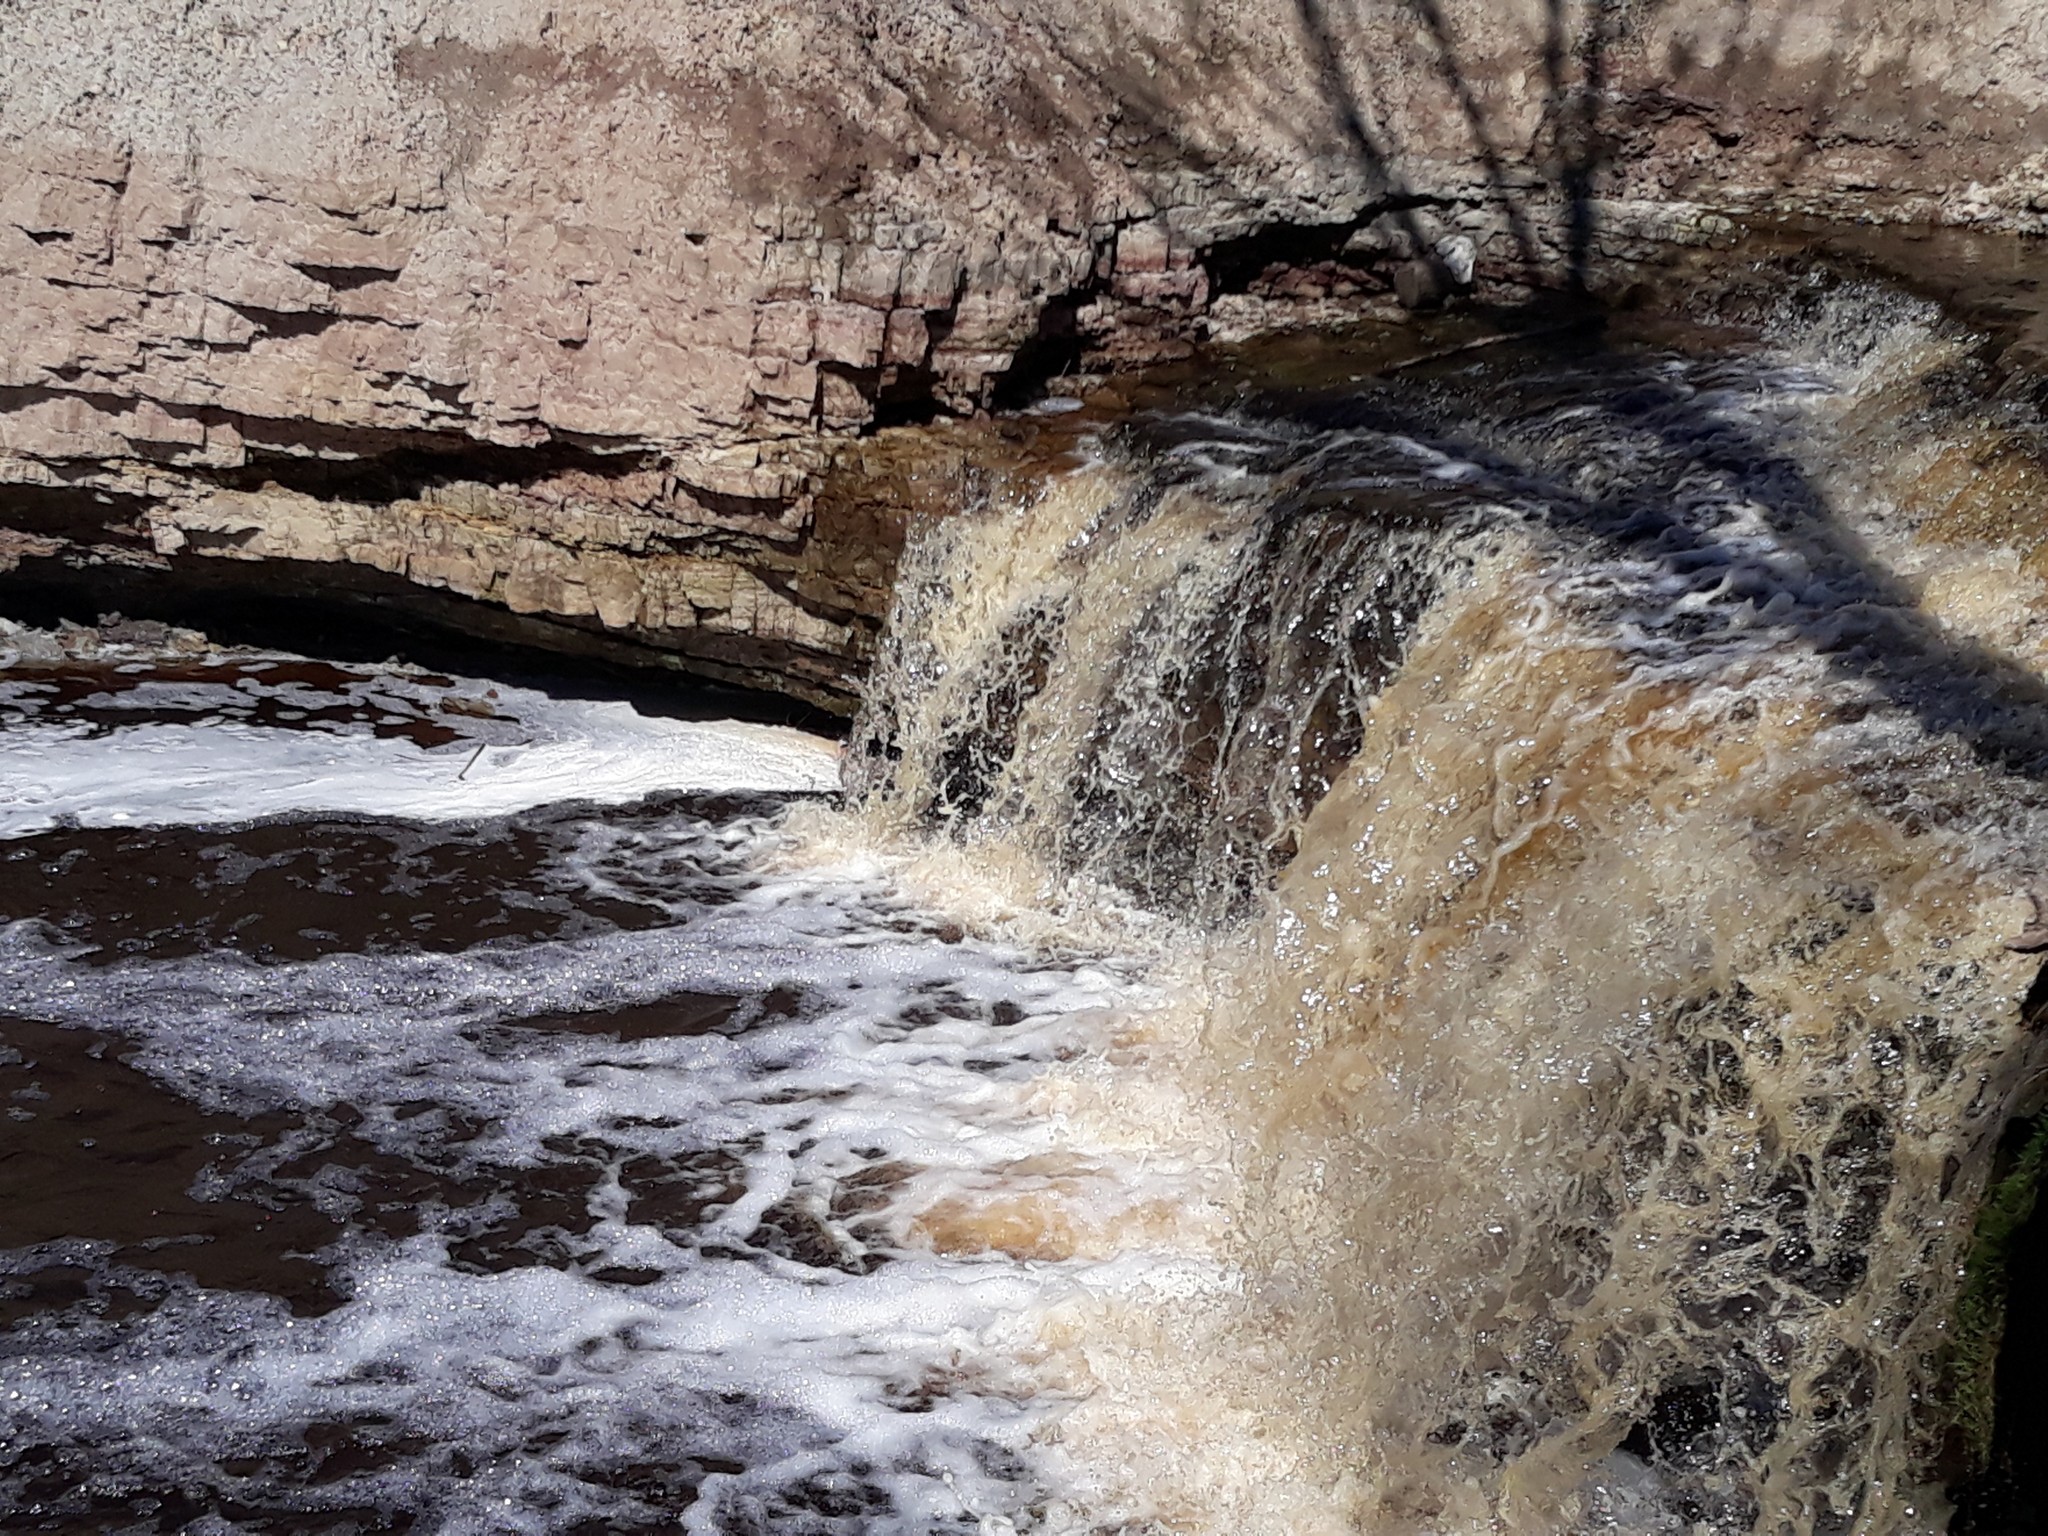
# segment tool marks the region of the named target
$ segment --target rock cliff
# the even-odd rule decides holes
[[[2048,221],[2048,13],[2033,0],[1753,0],[864,0],[832,6],[649,0],[574,7],[533,0],[212,0],[81,9],[63,0],[15,0],[0,9],[0,567],[278,583],[523,616],[522,639],[653,657],[842,709],[880,618],[907,501],[955,495],[963,457],[944,432],[888,432],[1021,399],[1054,372],[1171,356],[1248,306],[1394,293],[1426,303],[1433,285],[1571,285],[1648,242],[1713,242],[1744,215],[1798,213],[2034,230]]]

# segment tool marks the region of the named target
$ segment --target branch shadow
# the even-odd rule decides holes
[[[1625,12],[1621,0],[1587,0],[1587,22],[1575,45],[1570,41],[1565,0],[1545,0],[1541,66],[1545,90],[1537,140],[1549,142],[1554,162],[1546,172],[1565,205],[1565,284],[1572,293],[1587,293],[1596,232],[1595,203],[1600,176],[1610,151],[1602,117],[1608,86],[1608,59],[1620,36],[1624,15],[1637,22],[1656,12],[1666,0],[1650,0]],[[1546,263],[1530,199],[1517,191],[1504,142],[1491,122],[1460,53],[1453,25],[1440,0],[1402,0],[1428,39],[1434,72],[1456,104],[1491,193],[1508,223],[1509,235],[1524,271],[1538,274]],[[1343,0],[1293,0],[1314,79],[1342,135],[1372,180],[1400,199],[1416,200],[1416,192],[1403,181],[1396,166],[1398,146],[1391,133],[1370,118],[1351,80],[1333,7]],[[1576,81],[1567,61],[1577,63]]]
[[[1647,482],[1587,496],[1562,469],[1544,474],[1469,439],[1458,446],[1483,468],[1493,491],[1544,509],[1548,522],[1582,531],[1616,554],[1654,564],[1685,591],[1724,607],[1749,602],[1785,632],[1810,645],[1837,674],[1871,685],[1934,735],[1956,735],[1981,760],[2032,779],[2048,779],[2048,686],[2037,675],[1925,613],[1913,589],[1838,519],[1803,470],[1779,445],[1679,377],[1607,347],[1591,293],[1599,251],[1599,191],[1620,145],[1607,120],[1613,60],[1626,26],[1637,26],[1666,1],[1585,0],[1582,25],[1574,37],[1566,0],[1545,0],[1541,65],[1545,93],[1540,134],[1553,151],[1547,181],[1562,207],[1565,291],[1592,319],[1568,381],[1620,428],[1653,439],[1660,471]],[[1348,72],[1333,0],[1294,0],[1315,77],[1353,153],[1391,197],[1417,197],[1401,177],[1397,142],[1368,114]],[[1506,155],[1458,58],[1458,43],[1440,0],[1404,0],[1427,37],[1440,78],[1451,91],[1524,260],[1538,248],[1537,218],[1512,185]],[[1709,481],[1759,509],[1774,539],[1798,551],[1812,578],[1800,582],[1755,559],[1742,545],[1680,515]],[[1835,45],[1815,82],[1814,121],[1823,124],[1860,11],[1852,6],[1839,17]],[[1719,69],[1770,69],[1781,37],[1775,28],[1766,38],[1731,42]],[[1426,427],[1387,390],[1349,408]],[[1439,420],[1430,435],[1458,444],[1456,425]]]
[[[1708,65],[1696,53],[1697,35],[1673,32],[1660,62],[1649,59],[1654,24],[1670,11],[1669,0],[1543,0],[1534,61],[1542,94],[1533,135],[1507,129],[1489,113],[1478,80],[1498,64],[1464,48],[1458,35],[1460,7],[1445,0],[1400,0],[1400,13],[1413,18],[1430,73],[1447,92],[1521,267],[1540,281],[1548,269],[1569,293],[1587,294],[1597,276],[1603,191],[1652,155],[1659,124],[1690,119],[1710,151],[1693,164],[1662,164],[1659,196],[1711,195],[1721,155],[1746,138],[1740,82],[1788,143],[1769,179],[1781,190],[1798,183],[1832,144],[1858,139],[1856,94],[1846,89],[1857,60],[1902,70],[1902,46],[1885,40],[1876,5],[1855,0],[1836,11],[1825,47],[1792,60],[1788,13],[1777,13],[1760,29],[1752,0],[1737,5]],[[1306,66],[1328,120],[1373,183],[1412,205],[1431,202],[1431,188],[1412,185],[1402,174],[1403,145],[1387,113],[1376,119],[1361,95],[1355,76],[1376,68],[1367,22],[1380,14],[1367,0],[1292,0]],[[1933,119],[1925,88],[1901,80],[1891,90],[1912,122]],[[1274,122],[1306,151],[1315,135],[1310,124]],[[1409,91],[1397,63],[1387,67],[1391,85]],[[1556,251],[1545,250],[1553,213]]]
[[[1329,14],[1329,0],[1295,0],[1316,81],[1335,117],[1342,136],[1372,184],[1416,248],[1423,244],[1423,231],[1414,211],[1415,195],[1395,169],[1393,146],[1382,138],[1352,86]]]
[[[1667,357],[1617,351],[1596,333],[1582,331],[1566,362],[1553,342],[1542,357],[1478,371],[1439,366],[1434,377],[1412,373],[1340,399],[1246,401],[1254,415],[1269,410],[1318,428],[1400,434],[1463,460],[1479,472],[1455,494],[1459,505],[1513,506],[1538,522],[1590,541],[1594,549],[1655,571],[1665,607],[1641,616],[1646,625],[1681,637],[1703,612],[1725,621],[1747,604],[1760,633],[1811,648],[1834,676],[1867,686],[1935,737],[1955,737],[1980,763],[2048,785],[2048,682],[1997,650],[1948,628],[1921,607],[1917,592],[1838,517],[1810,476],[1768,428],[1728,405],[1755,377],[1738,365],[1699,363],[1674,371]],[[1606,443],[1544,440],[1568,419],[1597,421]],[[1505,448],[1493,433],[1473,429],[1510,398],[1519,412],[1504,434],[1522,444]],[[1715,521],[1715,507],[1741,508],[1762,520],[1771,547],[1759,550],[1754,529]]]
[[[1544,94],[1536,145],[1550,150],[1541,185],[1561,229],[1563,294],[1538,294],[1522,309],[1493,312],[1499,324],[1572,315],[1582,322],[1566,381],[1618,426],[1656,443],[1657,473],[1645,481],[1589,495],[1563,465],[1545,472],[1472,440],[1450,418],[1427,419],[1415,389],[1429,369],[1331,408],[1448,445],[1483,468],[1492,494],[1543,507],[1548,522],[1586,534],[1615,554],[1655,565],[1681,590],[1723,608],[1750,602],[1787,636],[1811,646],[1839,676],[1869,684],[1934,735],[1954,735],[1984,762],[2032,779],[2048,780],[2048,686],[2034,673],[1925,613],[1912,586],[1843,524],[1797,462],[1767,434],[1717,406],[1716,396],[1608,344],[1596,295],[1602,183],[1629,145],[1614,119],[1617,55],[1668,0],[1543,0],[1538,66]],[[1292,0],[1308,68],[1340,140],[1379,200],[1367,216],[1390,215],[1421,245],[1419,210],[1438,200],[1403,176],[1400,136],[1371,110],[1360,87],[1362,0]],[[1495,128],[1467,69],[1446,0],[1402,0],[1474,144],[1490,193],[1500,201],[1517,254],[1526,261],[1543,246],[1542,219],[1512,173],[1516,151]],[[1759,509],[1773,539],[1798,550],[1809,577],[1799,581],[1756,560],[1737,539],[1680,515],[1708,481]],[[1851,4],[1837,16],[1832,47],[1811,79],[1809,147],[1827,125],[1848,55],[1868,42],[1866,7]],[[1746,0],[1711,74],[1773,69],[1784,36],[1778,24],[1756,37]],[[1310,124],[1291,126],[1305,150],[1314,136]],[[1691,67],[1674,53],[1673,70]]]

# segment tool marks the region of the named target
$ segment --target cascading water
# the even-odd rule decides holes
[[[1470,346],[1379,376],[1336,347],[1337,384],[1191,385],[1166,408],[1044,415],[1033,468],[917,536],[837,803],[831,746],[772,729],[678,723],[425,672],[0,632],[0,1525],[48,1532],[670,1532],[1472,1536],[1481,1533],[1931,1533],[2017,1421],[1990,1422],[2008,1245],[2042,1163],[2039,961],[2007,945],[2033,922],[2048,810],[2048,529],[2001,526],[1982,487],[2041,517],[2026,406],[1969,389],[1973,341],[1930,309],[1878,288],[1820,284],[1785,302],[1759,340],[1712,329]]]
[[[1177,1079],[1200,1105],[1231,1235],[1206,1249],[1232,1279],[1168,1310],[1102,1309],[1057,1336],[1088,1360],[1096,1394],[1067,1416],[1061,1438],[1106,1508],[1177,1530],[1936,1532],[1949,1518],[1941,1488],[1983,1454],[1997,1280],[1968,1268],[1973,1218],[2009,1122],[2037,1102],[2031,960],[2014,953],[2048,825],[2040,576],[1996,548],[1945,533],[1928,472],[1983,422],[1929,406],[1968,344],[1924,305],[1850,286],[1781,313],[1766,342],[1705,359],[1645,342],[1547,356],[1504,346],[1345,389],[1248,392],[1227,407],[1149,414],[1081,442],[1075,467],[930,529],[913,549],[849,770],[868,837],[922,840],[980,879],[1024,867],[1044,907],[1088,934],[1118,910],[1202,1020],[1198,1049],[1150,1052],[1133,1070]]]

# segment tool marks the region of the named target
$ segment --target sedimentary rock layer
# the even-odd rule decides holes
[[[397,577],[839,706],[870,642],[900,532],[825,491],[864,466],[845,446],[884,426],[978,412],[1064,368],[1173,355],[1227,304],[1392,292],[1420,260],[1482,283],[1579,282],[1644,240],[1714,241],[1743,213],[1805,211],[2025,229],[2048,221],[2048,20],[2027,0],[1957,10],[1943,0],[1565,5],[1562,0],[889,1],[828,7],[647,0],[562,8],[534,0],[197,0],[182,9],[19,0],[0,17],[0,524],[0,561],[110,559],[136,566],[287,560]]]

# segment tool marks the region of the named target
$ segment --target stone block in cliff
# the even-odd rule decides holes
[[[1188,314],[1198,313],[1206,303],[1209,293],[1208,273],[1198,268],[1171,270],[1161,268],[1127,273],[1119,270],[1112,284],[1112,292],[1119,298],[1139,306]]]
[[[862,245],[853,251],[842,268],[837,295],[844,302],[887,311],[896,304],[901,290],[905,262],[901,252]]]
[[[8,402],[0,412],[0,454],[53,461],[125,457],[130,439],[121,431],[128,414],[119,401],[108,403],[69,393],[30,390],[20,399]]]
[[[855,379],[831,371],[823,371],[820,378],[819,417],[824,428],[842,430],[860,427],[873,419],[875,412],[874,401]]]
[[[771,356],[756,357],[755,377],[750,388],[755,402],[771,414],[800,421],[808,419],[813,411],[818,393],[818,370],[815,364],[790,362]]]
[[[1171,236],[1164,220],[1149,220],[1120,230],[1117,235],[1115,249],[1115,270],[1119,276],[1162,273],[1167,270],[1172,252]]]
[[[950,310],[961,297],[961,287],[965,277],[965,263],[958,252],[944,249],[914,251],[905,261],[898,297],[905,306],[933,312]]]
[[[887,318],[882,360],[886,364],[909,367],[919,367],[925,363],[932,345],[929,327],[925,315],[921,310],[904,308],[892,311]]]
[[[614,555],[590,555],[582,561],[583,580],[597,617],[608,629],[621,630],[630,628],[642,619],[643,597],[641,582],[632,558]]]
[[[856,368],[871,368],[881,363],[888,317],[877,309],[850,303],[831,303],[820,306],[817,312],[812,352],[819,361],[837,363]]]
[[[207,425],[200,416],[190,413],[173,413],[155,401],[144,399],[136,402],[127,434],[132,445],[140,449],[202,450],[208,445]],[[233,459],[240,459],[238,442],[232,452]]]
[[[806,299],[795,301],[777,301],[757,306],[754,313],[753,351],[757,357],[786,360],[799,363],[812,359],[817,310],[813,303]]]

